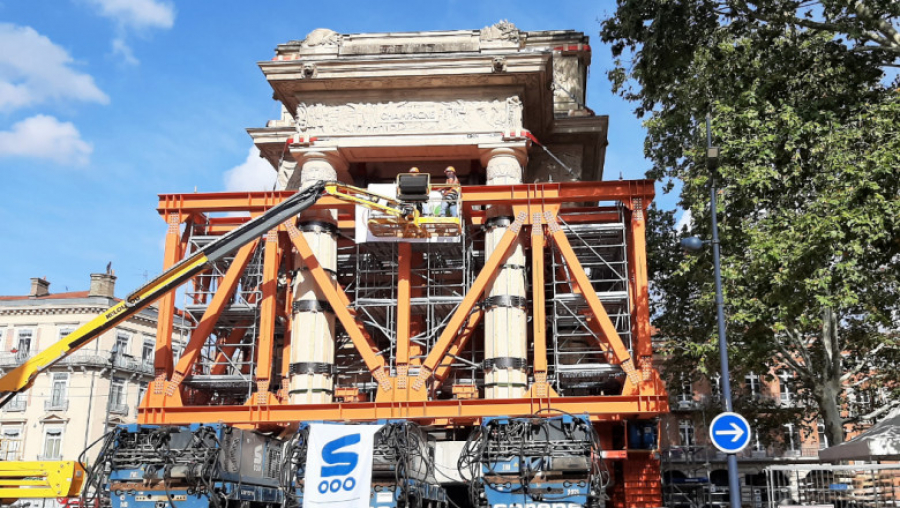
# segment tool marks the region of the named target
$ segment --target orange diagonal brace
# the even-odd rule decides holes
[[[412,387],[416,391],[421,390],[437,366],[441,362],[451,346],[458,340],[460,329],[477,301],[479,300],[489,281],[496,273],[499,267],[506,259],[526,219],[526,213],[520,212],[515,220],[507,229],[464,298],[455,311],[432,350],[428,354]]]
[[[175,392],[183,379],[196,363],[207,339],[214,329],[223,310],[231,298],[244,271],[259,241],[255,240],[240,248],[219,284],[216,292],[193,333],[176,367],[172,378],[168,384],[166,391],[167,396],[172,396]]]
[[[284,223],[292,243],[304,261],[318,288],[331,306],[336,316],[348,334],[367,367],[384,391],[391,390],[390,380],[384,369],[384,361],[382,357],[376,354],[378,350],[360,323],[354,318],[349,309],[349,299],[344,292],[336,288],[334,282],[321,266],[302,234],[293,223],[293,219]]]
[[[263,277],[261,287],[262,300],[260,306],[260,326],[257,344],[257,363],[255,373],[255,380],[257,385],[255,403],[260,404],[268,404],[271,399],[269,389],[272,367],[274,347],[274,337],[277,303],[277,282],[280,260],[278,240],[278,228],[268,231],[266,236],[265,249],[263,263]]]
[[[434,378],[436,386],[443,382],[446,378],[450,371],[454,357],[458,355],[466,346],[480,321],[483,315],[483,310],[477,309],[471,313],[466,324],[457,340],[451,345],[440,364],[434,372]]]
[[[588,320],[589,325],[599,327],[597,331],[599,336],[608,343],[616,359],[620,364],[634,386],[640,383],[640,377],[634,366],[630,353],[623,343],[585,273],[564,232],[554,216],[549,212],[545,214],[550,235],[562,256],[577,287],[582,294],[592,314],[592,319]]]

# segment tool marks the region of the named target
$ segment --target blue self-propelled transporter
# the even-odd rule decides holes
[[[474,429],[461,453],[458,464],[460,475],[468,482],[471,506],[479,508],[603,508],[607,499],[606,491],[610,481],[610,475],[604,464],[597,434],[587,417],[564,415],[557,417],[525,418],[485,418],[481,426]]]

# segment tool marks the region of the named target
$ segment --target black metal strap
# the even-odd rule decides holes
[[[507,227],[513,223],[515,219],[511,216],[497,216],[486,219],[484,226],[484,229],[488,230],[492,229],[496,227]]]
[[[304,312],[324,312],[333,314],[334,311],[330,304],[326,301],[318,300],[298,300],[293,302],[292,307],[293,313]]]
[[[322,393],[333,394],[333,390],[324,388],[310,388],[308,389],[302,389],[292,390],[288,391],[288,395],[298,394],[313,393]]]
[[[495,358],[485,359],[483,363],[483,369],[487,370],[494,369],[505,369],[509,368],[516,369],[522,369],[526,367],[527,363],[526,359],[514,357],[499,357]]]
[[[289,371],[290,375],[309,374],[326,374],[333,375],[335,371],[335,368],[333,364],[321,362],[298,362],[290,364]]]
[[[319,267],[324,271],[329,274],[333,277],[337,278],[337,273],[335,270],[323,267]],[[309,271],[308,267],[304,266],[299,269],[299,270],[304,271]]]
[[[481,304],[483,309],[500,308],[516,308],[527,309],[527,301],[525,297],[513,295],[497,295],[484,299]]]
[[[485,383],[484,386],[486,388],[494,387],[513,388],[526,388],[528,384],[522,383]]]
[[[310,220],[299,223],[298,228],[301,232],[307,232],[337,234],[337,227],[334,223],[316,220]]]
[[[500,269],[516,269],[525,270],[526,266],[525,265],[513,264],[508,263],[499,266]]]

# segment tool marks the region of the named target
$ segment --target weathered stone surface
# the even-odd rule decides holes
[[[487,132],[522,130],[522,104],[517,96],[485,100],[429,101],[411,101],[378,103],[312,104],[300,103],[295,116],[299,132],[309,136],[332,135],[368,135],[430,133]]]

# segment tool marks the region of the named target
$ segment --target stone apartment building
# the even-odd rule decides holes
[[[0,460],[75,460],[84,449],[117,424],[135,422],[137,406],[154,376],[153,355],[157,330],[157,311],[151,307],[142,311],[119,326],[104,332],[102,336],[38,376],[32,388],[18,395],[0,410]],[[0,296],[0,375],[4,374],[74,330],[117,302],[114,295],[116,277],[111,273],[91,274],[90,290],[85,291],[50,293],[48,280],[32,278],[30,293],[20,296]],[[176,358],[186,341],[188,328],[176,318],[173,340]]]

